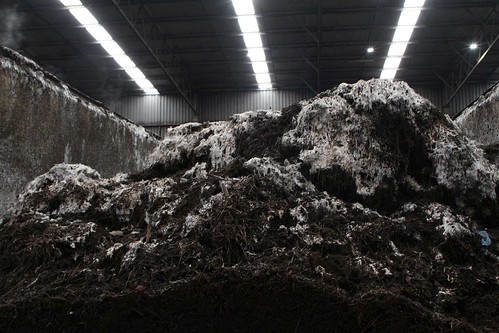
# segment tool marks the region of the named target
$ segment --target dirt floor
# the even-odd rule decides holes
[[[0,332],[110,332],[499,332],[499,287],[498,170],[483,158],[483,153],[459,133],[451,122],[404,84],[373,80],[338,88],[281,111],[256,111],[237,115],[227,122],[184,125],[170,130],[160,148],[152,155],[149,167],[139,173],[106,179],[87,166],[61,164],[34,180],[19,197],[16,206],[0,221]]]

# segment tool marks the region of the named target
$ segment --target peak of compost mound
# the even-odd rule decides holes
[[[149,167],[136,174],[103,178],[88,166],[60,164],[35,179],[19,197],[15,208],[0,221],[0,331],[136,331],[271,332],[277,331],[352,332],[498,332],[499,261],[497,223],[497,170],[483,158],[483,153],[461,135],[454,124],[404,83],[372,79],[351,85],[345,84],[282,111],[252,111],[236,115],[226,122],[185,124],[169,130],[160,147],[150,157]],[[486,232],[493,242],[486,246],[483,226],[488,220],[491,227]]]

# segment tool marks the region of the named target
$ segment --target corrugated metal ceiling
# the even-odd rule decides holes
[[[174,93],[176,89],[150,52],[154,51],[165,67],[189,89],[195,92],[255,90],[257,86],[231,3],[227,0],[128,0],[82,0],[86,5],[162,93]],[[313,0],[254,0],[274,86],[281,90],[300,89],[322,90],[344,82],[353,82],[379,76],[403,4],[402,0],[359,0],[337,1]],[[57,0],[23,0],[19,1],[3,1],[3,15],[10,18],[9,24],[0,24],[0,35],[3,42],[21,51],[70,84],[95,98],[103,98],[107,95],[131,95],[141,93],[135,85]],[[397,77],[414,85],[445,85],[452,91],[474,65],[479,57],[499,34],[499,5],[497,0],[460,1],[456,0],[427,0]],[[498,80],[499,43],[495,44],[467,81],[477,83]],[[470,52],[466,46],[472,41],[478,41],[481,47],[478,52]],[[368,45],[376,48],[372,55],[365,52]],[[143,37],[145,44],[138,38],[137,33]]]

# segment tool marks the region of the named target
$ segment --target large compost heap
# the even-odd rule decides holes
[[[13,210],[4,217],[0,233],[0,331],[35,331],[263,332],[499,332],[498,169],[483,157],[483,152],[462,134],[450,119],[401,81],[373,80],[341,85],[282,111],[253,111],[235,115],[228,121],[213,123],[190,123],[170,129],[160,147],[151,155],[149,166],[141,172],[104,178],[91,168],[78,164],[59,164],[37,178],[21,193]]]

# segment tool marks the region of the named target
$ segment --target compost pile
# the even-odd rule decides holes
[[[226,122],[186,124],[170,129],[160,147],[151,156],[148,168],[138,173],[106,179],[85,165],[59,164],[30,183],[8,215],[4,216],[0,233],[0,331],[45,331],[286,332],[499,332],[499,249],[497,239],[499,177],[497,168],[483,157],[483,152],[461,134],[453,122],[404,83],[375,79],[343,85],[280,111],[252,111],[236,115]]]

